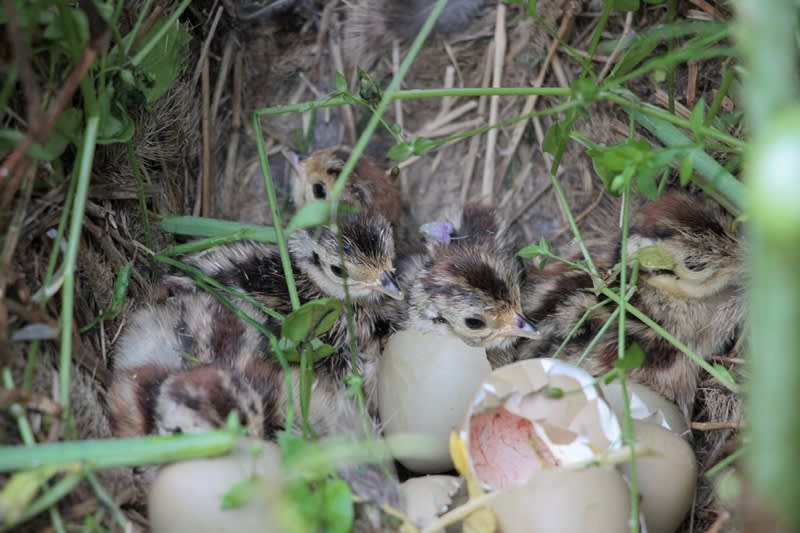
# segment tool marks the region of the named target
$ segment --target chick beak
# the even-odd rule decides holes
[[[390,271],[385,271],[380,274],[378,279],[372,287],[373,290],[398,300],[402,300],[404,296],[398,285],[395,277]]]
[[[533,339],[537,339],[541,338],[540,332],[524,317],[519,312],[514,312],[511,323],[500,330],[501,334],[508,337],[521,337]]]

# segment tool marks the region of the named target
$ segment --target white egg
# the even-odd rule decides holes
[[[220,532],[243,533],[262,533],[266,531],[281,531],[276,524],[275,495],[278,491],[281,458],[280,449],[274,443],[245,439],[241,439],[231,454],[214,458],[188,460],[168,465],[161,469],[155,480],[148,497],[148,513],[153,533],[216,533]],[[250,478],[254,474],[261,476],[248,501],[239,507],[225,510],[221,509],[222,496],[235,485]]]
[[[641,496],[641,507],[649,533],[674,533],[690,509],[694,498],[698,471],[697,461],[693,450],[685,440],[659,425],[635,420],[633,426],[637,442],[641,445],[653,451],[655,455],[637,458],[637,474],[638,490]],[[630,466],[627,462],[619,467],[626,476],[630,476]]]
[[[661,425],[679,435],[685,434],[688,430],[688,425],[686,419],[676,405],[654,391],[645,386],[628,381],[627,385],[632,419],[650,422]],[[621,384],[616,381],[605,385],[601,385],[601,389],[607,402],[621,421],[623,417],[623,401]]]
[[[613,467],[595,467],[582,470],[551,469],[539,471],[526,484],[507,487],[490,503],[490,507],[496,512],[499,528],[504,533],[532,533],[545,532],[620,533],[627,532],[630,512],[630,497],[626,482]]]
[[[432,438],[434,444],[424,457],[396,456],[399,461],[410,470],[420,473],[439,473],[452,469],[452,463],[449,453],[449,434],[458,429],[471,399],[483,379],[491,370],[484,349],[469,346],[456,338],[407,330],[396,333],[388,341],[381,359],[378,391],[380,416],[387,435],[399,433],[420,433]]]
[[[432,522],[439,515],[447,510],[452,502],[452,497],[463,483],[463,479],[455,476],[439,475],[432,475],[408,479],[401,486],[406,504],[406,515],[418,528],[423,528]]]

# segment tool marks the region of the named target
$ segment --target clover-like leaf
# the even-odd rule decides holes
[[[643,348],[636,342],[634,342],[627,347],[623,358],[616,361],[614,367],[619,370],[631,370],[640,367],[643,363],[645,359],[645,354]]]
[[[654,245],[642,247],[633,254],[631,258],[637,260],[642,267],[653,270],[673,270],[675,266],[675,261],[671,254],[661,247]]]
[[[287,233],[291,233],[299,229],[317,226],[325,223],[330,219],[331,203],[327,200],[314,199],[304,205],[300,209],[291,219],[286,228]]]

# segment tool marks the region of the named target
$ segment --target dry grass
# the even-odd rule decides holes
[[[252,109],[314,99],[332,91],[335,71],[354,72],[350,61],[360,53],[346,37],[352,33],[348,9],[342,2],[332,2],[313,16],[303,11],[258,23],[235,22],[228,11],[198,2],[191,10],[195,56],[181,80],[152,111],[137,113],[135,143],[151,214],[192,213],[200,206],[214,216],[265,224],[268,211],[249,124]],[[147,241],[125,146],[98,148],[79,258],[75,322],[81,327],[109,306],[116,272],[128,261],[136,261],[126,309],[116,318],[75,339],[73,399],[79,438],[110,436],[101,406],[115,340],[132,309],[155,298],[151,287],[160,272],[140,250]],[[550,120],[540,119],[453,143],[402,164],[402,194],[409,228],[437,218],[443,208],[488,195],[529,243],[543,236],[564,247],[571,237],[552,190],[549,175],[550,157],[539,148]],[[452,36],[432,38],[404,82],[404,88],[519,86],[569,86],[581,66],[545,31],[512,4],[499,10],[488,4],[465,29]],[[41,286],[54,243],[46,232],[58,225],[68,188],[47,165],[39,165],[24,181],[3,221],[5,236],[16,240],[3,273],[3,362],[11,366],[17,384],[21,382],[29,343],[10,343],[7,331],[32,323],[57,325],[60,299],[51,299],[44,308],[34,304],[31,297]],[[436,138],[553,105],[552,98],[493,98],[402,101],[390,109],[390,121],[401,123],[407,140],[419,135]],[[694,442],[703,470],[710,468],[736,447],[739,400],[709,379],[702,385],[695,414],[697,424]],[[558,173],[579,223],[592,219],[592,210],[609,202],[582,148],[571,142]],[[599,14],[595,4],[556,0],[539,0],[539,14],[572,48],[584,53]],[[296,132],[308,130],[308,117],[286,115],[263,122],[278,192],[286,196],[289,168],[281,151],[300,148]],[[710,102],[720,80],[719,62],[692,62],[677,70],[674,104],[679,111],[703,97]],[[365,111],[339,108],[320,111],[311,139],[311,148],[352,142]],[[626,127],[610,106],[594,105],[591,117],[577,127],[596,142],[611,143],[624,137]],[[47,397],[58,398],[55,343],[46,341],[40,344],[32,390]],[[649,6],[630,16],[612,15],[606,32],[609,38],[667,21],[664,7]],[[131,471],[106,476],[115,501],[128,504],[131,518],[144,511]],[[694,520],[695,530],[726,526],[705,483],[700,486]],[[699,0],[683,6],[677,19],[729,17],[723,5]],[[390,46],[374,58],[369,70],[374,80],[385,80],[398,67]],[[74,523],[97,508],[83,493],[66,506],[65,516]],[[629,87],[649,102],[666,107],[665,90],[645,81]],[[59,439],[61,427],[45,425],[40,414],[31,417],[40,443]],[[393,140],[379,133],[368,150],[382,158]],[[594,59],[596,72],[606,71],[619,57],[612,53]],[[2,427],[4,443],[18,440],[9,418]],[[168,244],[161,232],[153,231],[155,249]],[[734,354],[728,354],[727,366],[737,366]],[[504,33],[495,22],[505,20]]]

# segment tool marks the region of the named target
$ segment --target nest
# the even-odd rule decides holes
[[[351,2],[298,2],[287,10],[251,20],[242,20],[242,3],[223,2],[224,8],[197,2],[186,17],[192,25],[192,55],[177,83],[152,109],[133,113],[136,126],[133,142],[143,177],[150,214],[199,214],[256,223],[270,223],[250,120],[252,109],[315,99],[333,92],[335,73],[343,72],[355,88],[355,66],[362,66],[381,85],[397,71],[397,60],[408,50],[407,33],[389,31],[382,13],[389,1],[355,0]],[[114,340],[133,309],[154,299],[152,288],[161,271],[142,254],[142,242],[160,250],[169,239],[147,225],[137,202],[136,180],[125,145],[98,146],[84,227],[76,290],[75,323],[84,326],[111,304],[115,273],[131,259],[135,266],[125,308],[117,317],[75,338],[72,399],[78,438],[110,437],[102,399],[111,365]],[[409,228],[437,218],[445,206],[460,205],[473,198],[489,197],[528,243],[543,237],[565,249],[572,237],[549,180],[552,156],[541,150],[544,135],[555,119],[543,116],[489,133],[450,142],[427,154],[400,163],[402,196]],[[471,14],[439,28],[405,78],[403,88],[492,87],[494,51],[501,36],[495,31],[498,15],[509,22],[502,65],[501,86],[570,86],[582,65],[561,51],[540,23],[524,16],[522,6],[466,2]],[[7,283],[8,326],[17,327],[31,322],[56,324],[61,300],[51,299],[42,311],[32,312],[31,295],[41,286],[54,243],[47,233],[58,225],[67,192],[67,184],[56,184],[48,167],[39,166],[36,182],[53,185],[28,194],[31,199],[14,204],[23,215]],[[411,99],[389,107],[388,121],[402,125],[405,138],[425,137],[435,139],[555,105],[552,98]],[[262,120],[273,175],[281,196],[286,202],[290,172],[285,150],[309,150],[336,144],[353,145],[368,115],[361,109],[344,107],[319,111],[313,128],[308,115],[290,114]],[[697,399],[694,444],[703,470],[707,470],[736,448],[741,407],[740,399],[709,378],[703,382]],[[581,229],[591,226],[592,213],[612,204],[583,147],[570,141],[557,174]],[[539,17],[576,50],[586,50],[600,11],[594,2],[539,0]],[[720,64],[708,60],[691,68],[683,65],[677,68],[675,101],[680,114],[701,97],[711,100],[720,79]],[[576,128],[600,145],[618,142],[627,134],[626,119],[610,106],[597,104]],[[104,480],[114,500],[143,526],[144,499],[131,470],[106,473]],[[42,342],[35,367],[33,389],[44,396],[57,398],[57,348],[55,342]],[[650,6],[631,18],[614,13],[605,32],[615,37],[666,22],[666,11]],[[696,530],[725,527],[725,516],[705,481],[698,491],[693,521]],[[9,360],[17,383],[23,376],[28,345],[14,342]],[[665,91],[645,82],[629,86],[644,99],[663,104]],[[371,141],[367,152],[382,159],[394,141],[381,131]],[[79,504],[85,491],[65,503],[68,518],[77,522],[92,510]],[[39,442],[58,439],[59,430],[33,424]],[[716,7],[711,15],[683,5],[679,18],[720,16]],[[9,418],[3,427],[4,443],[19,440]],[[740,359],[732,352],[720,361],[736,369]],[[600,70],[615,58],[607,57],[593,66]],[[208,60],[208,79],[199,76]],[[135,5],[125,15],[135,21]]]

